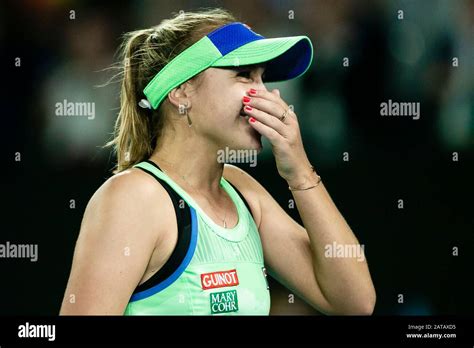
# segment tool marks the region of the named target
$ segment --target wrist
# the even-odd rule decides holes
[[[289,186],[290,190],[295,189],[300,189],[311,186],[319,184],[321,178],[316,172],[315,168],[308,161],[308,164],[302,167],[295,175],[290,178],[286,180]]]

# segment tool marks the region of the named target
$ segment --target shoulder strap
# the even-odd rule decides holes
[[[134,294],[147,290],[157,285],[165,280],[177,270],[182,263],[187,253],[191,243],[191,220],[190,209],[186,201],[179,196],[172,188],[170,185],[146,169],[140,167],[136,167],[153,176],[165,189],[168,193],[173,203],[177,221],[178,237],[177,243],[170,257],[163,266],[163,267],[150,278],[136,288]],[[155,164],[156,167],[160,168]]]
[[[247,201],[241,193],[236,187],[236,186],[232,184],[228,179],[227,181],[234,189],[238,194],[242,200],[245,204],[248,210],[252,216],[253,218],[253,214]]]

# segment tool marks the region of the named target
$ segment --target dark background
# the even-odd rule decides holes
[[[0,32],[2,63],[2,135],[1,139],[3,202],[0,242],[38,244],[39,258],[37,262],[21,259],[0,259],[0,315],[27,314],[58,314],[69,273],[74,246],[86,204],[94,192],[110,175],[114,160],[109,150],[100,148],[109,138],[118,109],[118,85],[100,87],[111,75],[103,69],[114,63],[114,53],[124,32],[157,24],[174,12],[219,6],[229,9],[242,21],[264,36],[308,35],[314,44],[315,55],[312,67],[302,78],[286,83],[276,84],[285,100],[294,106],[299,118],[306,150],[336,204],[365,249],[377,293],[376,315],[472,314],[474,310],[473,252],[474,238],[473,218],[474,60],[474,1],[289,1],[110,1],[6,1],[0,5]],[[279,177],[267,142],[255,168],[241,165],[266,187],[289,214],[298,219],[298,211],[287,207],[291,196],[283,180]],[[299,300],[288,302],[289,291],[272,281],[272,314],[307,314],[315,312]],[[54,116],[54,104],[63,100],[95,102],[96,119]],[[380,116],[380,103],[388,100],[421,103],[421,118]],[[15,57],[21,57],[21,67],[15,67]],[[349,67],[343,67],[343,57],[349,57]],[[398,209],[398,199],[403,199],[404,209]],[[453,57],[459,58],[459,66],[453,66]],[[453,247],[458,247],[459,255],[453,257]],[[403,294],[404,303],[398,303],[398,294]],[[453,152],[458,153],[459,161],[453,161]],[[349,153],[349,161],[342,160],[345,152]],[[70,200],[74,200],[76,208],[70,209]],[[14,161],[17,153],[21,154],[21,161]],[[71,10],[75,10],[75,19],[70,19]]]

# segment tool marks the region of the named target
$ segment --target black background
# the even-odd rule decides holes
[[[474,239],[472,199],[473,195],[473,110],[471,106],[468,141],[455,146],[443,142],[438,135],[438,122],[445,98],[443,92],[454,74],[450,59],[457,54],[458,33],[447,30],[435,37],[434,45],[424,53],[426,72],[415,71],[417,77],[427,73],[430,78],[411,81],[411,92],[395,86],[390,79],[404,69],[394,61],[389,49],[390,41],[387,24],[397,20],[393,8],[405,8],[407,2],[386,3],[362,1],[355,6],[340,0],[335,7],[350,7],[351,15],[347,17],[354,31],[346,55],[353,57],[350,67],[343,69],[340,55],[325,61],[323,44],[316,47],[312,69],[298,81],[303,101],[328,90],[333,91],[344,105],[347,117],[347,137],[335,161],[322,160],[328,155],[323,144],[304,128],[303,137],[307,152],[336,204],[365,249],[377,293],[376,315],[472,314],[474,310],[472,260]],[[32,1],[2,2],[2,132],[2,172],[3,198],[0,243],[38,243],[39,261],[1,259],[0,315],[57,315],[65,288],[83,212],[92,194],[111,174],[113,159],[106,150],[65,163],[51,161],[43,146],[45,120],[49,117],[42,108],[43,83],[55,66],[68,59],[65,53],[65,31],[74,30],[74,25],[93,15],[106,19],[110,25],[111,49],[117,48],[120,33],[142,26],[137,10],[144,2],[74,2],[50,7]],[[255,168],[241,165],[263,184],[288,213],[298,219],[297,211],[287,207],[291,197],[270,156],[263,156]],[[266,2],[194,2],[167,3],[163,8],[177,10],[216,5],[229,8],[260,32],[258,15],[247,13],[247,8],[265,10]],[[405,118],[382,118],[379,113],[380,103],[389,99],[421,102],[421,118],[417,121]],[[288,314],[314,313],[303,305],[292,307],[285,302],[289,291],[272,282],[275,304],[279,303],[280,312]],[[315,2],[276,1],[284,16],[289,8],[305,6],[308,12],[330,10],[330,6]],[[407,6],[404,13],[414,24],[429,16],[429,7],[440,6],[440,2],[417,1],[426,4],[424,12]],[[303,29],[280,29],[281,36],[304,32],[317,44],[323,40],[320,33],[307,30]],[[473,2],[460,2],[469,19],[473,22]],[[460,61],[463,71],[470,76],[472,89],[472,55],[470,62]],[[70,7],[79,13],[73,25],[67,18]],[[459,23],[458,19],[451,12],[445,14],[447,23]],[[276,10],[265,21],[281,21]],[[156,14],[156,22],[171,15],[164,11]],[[311,123],[311,115],[300,115],[306,126]],[[22,57],[22,67],[14,67],[14,57]],[[350,162],[341,160],[344,150],[350,153]],[[397,199],[404,199],[404,209],[397,209]],[[75,199],[76,209],[69,209],[69,199]],[[462,44],[473,47],[472,35]],[[452,152],[459,152],[459,161],[452,161]],[[453,246],[459,247],[459,256],[452,256]],[[404,294],[404,304],[397,303],[398,294]],[[21,162],[15,162],[15,152],[21,152]],[[463,90],[469,95],[472,103],[474,92]]]

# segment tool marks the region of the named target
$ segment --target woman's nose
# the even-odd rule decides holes
[[[267,89],[261,77],[259,77],[259,79],[255,82],[257,83],[252,84],[251,88],[257,89],[259,90],[263,90],[267,91]]]

